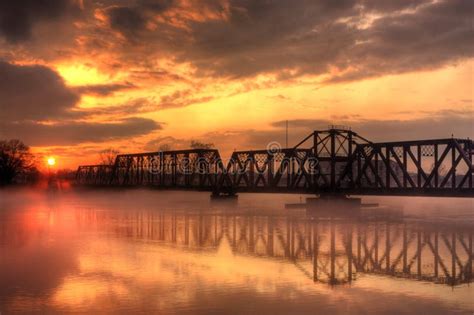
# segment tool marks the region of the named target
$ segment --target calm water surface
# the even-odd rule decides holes
[[[43,193],[24,191],[0,191],[0,314],[21,313],[77,313],[100,314],[110,313],[209,314],[421,314],[474,314],[474,291],[471,286],[474,221],[474,200],[407,198],[363,199],[369,201],[378,201],[389,209],[403,207],[403,216],[384,210],[373,210],[359,216],[331,218],[298,210],[284,210],[284,202],[298,202],[300,196],[241,195],[237,205],[211,204],[206,193],[136,191],[83,193],[71,192]]]

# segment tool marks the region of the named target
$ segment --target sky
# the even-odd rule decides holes
[[[100,151],[110,147],[123,153],[156,151],[164,145],[177,149],[188,148],[191,140],[214,144],[224,156],[235,150],[262,149],[271,141],[285,143],[285,125],[288,120],[290,147],[315,129],[326,129],[330,125],[343,125],[374,141],[381,141],[457,137],[474,137],[473,77],[474,53],[474,2],[470,0],[222,0],[18,0],[0,2],[0,139],[20,138],[40,157],[55,156],[60,169],[97,162]]]

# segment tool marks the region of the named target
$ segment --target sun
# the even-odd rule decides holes
[[[54,166],[56,163],[56,159],[53,157],[49,157],[47,160],[47,164],[50,166]]]

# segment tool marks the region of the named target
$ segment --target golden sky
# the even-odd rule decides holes
[[[191,140],[214,143],[224,156],[235,149],[264,148],[269,141],[285,142],[284,120],[289,120],[290,146],[314,129],[323,129],[332,124],[352,126],[359,134],[376,141],[458,136],[474,137],[473,117],[473,3],[469,0],[406,0],[400,1],[378,0],[259,1],[249,0],[168,0],[78,1],[52,0],[47,3],[18,1],[0,4],[0,139],[19,138],[41,155],[57,157],[58,168],[73,168],[82,163],[90,164],[97,161],[98,152],[109,147],[124,153],[156,150],[165,143],[175,149],[188,147]]]

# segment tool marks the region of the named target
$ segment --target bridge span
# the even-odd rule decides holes
[[[112,165],[84,165],[79,167],[76,173],[76,184],[80,185],[121,187],[144,186],[167,189],[210,191],[217,195],[244,192],[367,195],[474,197],[473,179],[474,175],[474,144],[472,140],[456,138],[387,142],[372,142],[349,129],[335,128],[314,131],[292,148],[282,148],[276,143],[269,144],[266,149],[233,152],[228,161],[223,160],[217,149],[198,149],[150,152],[117,155]]]

